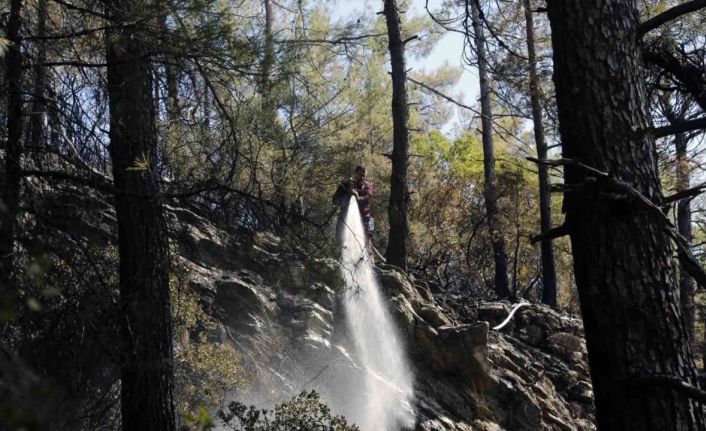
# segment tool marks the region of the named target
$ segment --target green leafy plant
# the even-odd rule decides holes
[[[225,425],[235,431],[293,431],[297,430],[318,431],[359,431],[358,427],[352,424],[349,425],[344,417],[333,414],[328,406],[321,402],[320,397],[315,391],[301,393],[290,400],[276,406],[274,410],[264,410],[257,409],[253,406],[247,407],[242,403],[234,401],[229,404],[228,408],[219,411],[218,415]]]
[[[189,287],[190,273],[186,267],[174,265],[170,278],[170,285],[172,297],[172,311],[175,333],[175,377],[176,387],[175,396],[179,415],[192,425],[198,425],[198,429],[208,429],[202,419],[208,416],[207,412],[216,410],[221,406],[226,392],[247,387],[246,373],[241,364],[240,355],[230,342],[215,342],[219,325],[202,307],[199,296]]]

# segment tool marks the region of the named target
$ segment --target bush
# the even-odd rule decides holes
[[[186,267],[172,266],[170,285],[172,298],[172,313],[175,337],[175,400],[179,417],[193,424],[197,419],[204,416],[204,412],[215,411],[220,408],[227,392],[247,388],[246,373],[241,364],[241,357],[232,344],[225,342],[218,342],[219,323],[203,309],[199,295],[189,287],[190,273]]]
[[[302,393],[288,401],[278,405],[273,411],[259,410],[252,406],[248,407],[237,401],[231,402],[227,409],[219,411],[218,415],[225,425],[235,431],[298,431],[302,430],[313,431],[360,431],[356,425],[348,425],[344,417],[334,415],[327,406],[320,401],[320,396],[314,391]]]

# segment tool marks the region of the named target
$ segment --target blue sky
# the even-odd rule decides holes
[[[450,95],[456,97],[460,97],[464,103],[473,105],[478,97],[478,85],[476,72],[462,63],[463,35],[447,32],[437,44],[429,55],[423,58],[408,58],[407,62],[413,71],[432,70],[445,63],[464,68],[461,78]],[[382,0],[330,0],[329,3],[334,13],[334,18],[339,18],[365,14],[373,15],[382,9]],[[412,16],[426,14],[425,6],[426,0],[410,0],[410,7],[406,14]],[[432,11],[440,7],[441,0],[429,0],[429,6]],[[456,122],[452,119],[451,123]]]

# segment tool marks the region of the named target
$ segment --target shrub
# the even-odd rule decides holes
[[[214,411],[221,407],[226,392],[247,387],[245,371],[241,364],[240,354],[236,350],[233,345],[227,342],[217,342],[219,323],[203,309],[199,296],[189,287],[190,274],[187,268],[174,266],[172,270],[170,283],[172,298],[172,312],[175,334],[175,399],[179,416],[189,422],[194,424],[193,418],[202,418],[205,412]]]
[[[358,426],[347,424],[344,417],[334,415],[327,406],[320,401],[320,396],[314,391],[309,392],[303,392],[290,400],[276,406],[273,411],[265,410],[259,410],[252,406],[248,407],[241,403],[236,401],[230,403],[227,409],[220,410],[218,415],[225,425],[235,431],[297,431],[301,430],[314,431],[359,431]]]

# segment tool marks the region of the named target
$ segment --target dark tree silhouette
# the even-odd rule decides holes
[[[157,170],[155,117],[149,59],[146,46],[147,38],[142,27],[135,18],[146,5],[139,0],[111,0],[105,2],[106,12],[115,23],[132,23],[113,27],[106,33],[107,84],[110,118],[110,148],[115,186],[115,206],[118,223],[118,229],[121,323],[121,411],[124,430],[146,429],[172,431],[176,429],[173,396],[172,326],[170,313],[167,232],[160,202]]]
[[[526,30],[526,37],[528,57],[528,73],[534,136],[539,159],[547,159],[547,150],[543,121],[540,88],[537,67],[533,13],[531,7],[531,0],[524,0],[524,7]],[[542,301],[554,308],[557,304],[557,288],[553,246],[550,238],[541,238],[542,285]],[[538,169],[540,205],[540,217],[541,231],[546,232],[550,230],[552,225],[551,214],[551,197],[549,187],[548,166],[539,164]]]
[[[706,426],[703,408],[687,396],[686,392],[664,387],[652,375],[663,372],[694,387],[697,382],[693,358],[679,301],[672,257],[671,228],[659,207],[662,197],[656,162],[655,142],[648,116],[645,82],[638,36],[638,13],[635,0],[549,0],[548,10],[552,33],[558,110],[565,169],[565,201],[566,223],[571,239],[576,279],[584,322],[597,412],[598,427],[602,430],[701,430]]]
[[[408,210],[409,195],[407,174],[409,161],[409,135],[408,124],[409,112],[406,85],[407,78],[404,48],[405,42],[402,37],[400,13],[396,0],[384,0],[384,14],[386,19],[391,63],[393,87],[392,104],[393,134],[392,171],[390,181],[390,197],[388,214],[390,227],[388,244],[386,252],[386,259],[388,263],[406,270],[407,241],[409,233]]]
[[[20,162],[22,155],[23,115],[22,110],[22,56],[20,35],[22,0],[11,0],[7,26],[6,36],[10,44],[5,60],[5,83],[7,98],[6,140],[4,144],[5,158],[5,174],[0,203],[0,300],[9,299],[7,290],[14,268],[14,245],[17,214],[20,196],[21,167]]]
[[[475,0],[466,0],[466,16],[470,15],[473,29],[474,47],[478,63],[479,85],[481,108],[482,139],[484,174],[484,195],[488,227],[494,256],[495,270],[494,286],[497,297],[506,298],[510,296],[508,281],[508,268],[506,242],[502,230],[497,199],[495,161],[493,137],[493,117],[490,99],[491,92],[488,73],[488,62],[486,50],[486,41],[480,17],[481,12]]]

